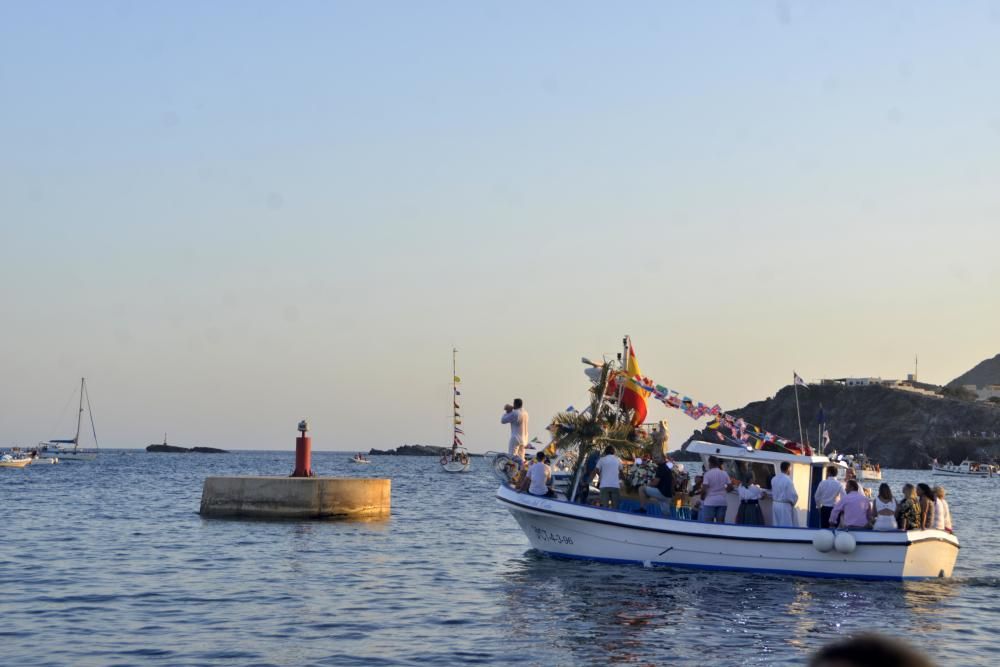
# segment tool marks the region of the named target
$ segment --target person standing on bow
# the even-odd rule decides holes
[[[509,455],[521,465],[523,465],[525,449],[528,439],[528,425],[529,415],[523,407],[523,402],[521,398],[514,398],[513,405],[509,404],[504,406],[505,413],[500,420],[502,424],[510,424],[511,432],[508,450]]]
[[[797,527],[797,519],[794,506],[798,503],[798,495],[789,473],[790,464],[787,460],[780,464],[780,471],[771,481],[772,510],[773,518],[772,525],[776,527]]]

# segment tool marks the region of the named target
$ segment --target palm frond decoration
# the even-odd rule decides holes
[[[575,454],[576,459],[571,485],[571,497],[575,495],[581,470],[591,452],[596,449],[600,451],[609,445],[613,445],[618,455],[624,458],[635,458],[648,449],[651,443],[647,438],[640,439],[636,437],[636,429],[632,426],[631,411],[624,412],[604,401],[609,379],[614,371],[606,363],[601,370],[601,375],[592,388],[591,405],[585,412],[570,411],[557,413],[549,426],[553,439],[549,449],[566,454]]]

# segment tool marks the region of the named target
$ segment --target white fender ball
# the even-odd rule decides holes
[[[835,548],[835,537],[833,532],[828,530],[823,530],[816,533],[813,539],[813,545],[815,549],[821,552],[828,552]]]
[[[852,553],[856,547],[856,541],[853,535],[848,532],[838,532],[834,541],[834,546],[837,552],[844,554]]]

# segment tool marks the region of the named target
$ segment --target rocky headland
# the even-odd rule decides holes
[[[958,462],[966,458],[985,461],[1000,457],[1000,406],[986,402],[976,402],[947,396],[935,397],[883,386],[813,385],[798,392],[804,430],[810,443],[815,447],[818,437],[817,416],[822,403],[831,440],[827,453],[832,449],[845,454],[863,452],[884,467],[918,469],[927,467],[933,459]],[[773,397],[728,412],[773,433],[795,440],[800,439],[793,386],[786,386]],[[709,439],[707,434],[696,430],[691,439]]]

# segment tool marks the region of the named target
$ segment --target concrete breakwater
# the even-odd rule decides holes
[[[204,483],[200,512],[204,516],[310,519],[388,518],[390,510],[391,479],[300,477],[268,477],[240,476],[236,477],[208,477]]]

